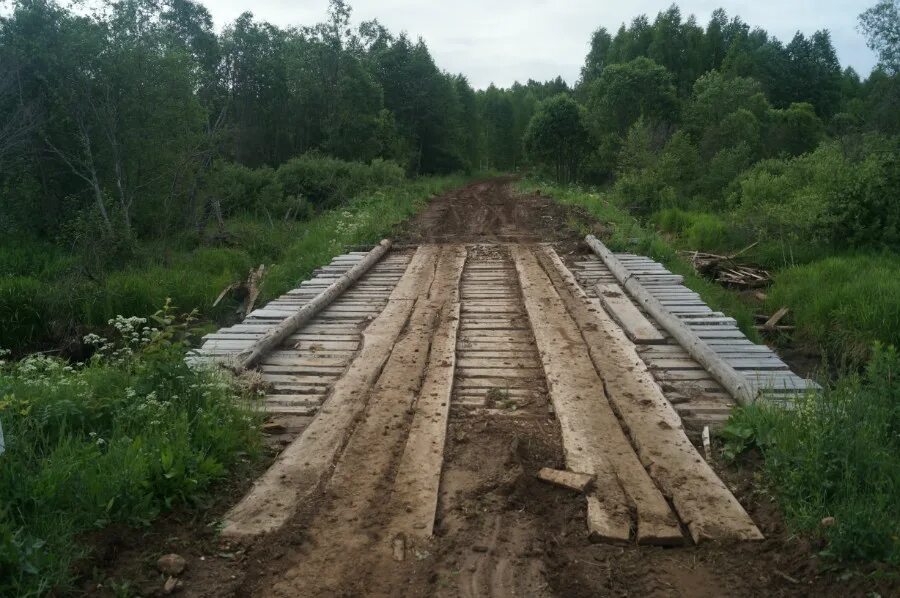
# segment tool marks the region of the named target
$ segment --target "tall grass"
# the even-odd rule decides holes
[[[794,411],[759,404],[737,410],[723,431],[726,453],[733,457],[754,446],[762,452],[766,477],[772,485],[789,522],[796,529],[828,542],[824,554],[847,560],[881,561],[894,565],[900,564],[900,399],[900,356],[894,348],[877,347],[863,375],[854,374],[841,379],[835,387],[803,399]]]
[[[190,369],[184,362],[186,320],[177,320],[169,310],[157,313],[149,325],[146,320],[118,318],[114,323],[119,336],[113,341],[96,338],[99,350],[88,364],[71,365],[52,357],[34,356],[0,366],[0,416],[5,430],[6,451],[0,458],[0,596],[34,596],[70,590],[72,562],[90,549],[78,540],[78,535],[116,522],[144,526],[165,509],[202,500],[211,485],[243,456],[255,454],[260,447],[257,414],[250,406],[252,392],[240,388],[222,371]]]
[[[767,304],[771,310],[786,305],[792,310],[798,333],[806,342],[817,345],[834,361],[841,365],[855,366],[865,362],[875,341],[900,346],[900,257],[891,254],[871,255],[836,256],[812,263],[785,269],[778,273],[768,295]]]
[[[551,196],[556,202],[581,208],[598,222],[602,232],[597,232],[590,223],[577,220],[570,224],[581,229],[581,233],[594,233],[613,251],[636,253],[649,256],[662,263],[672,272],[683,276],[685,285],[697,292],[710,307],[728,314],[736,320],[738,326],[747,337],[755,341],[759,340],[752,312],[735,294],[697,275],[690,263],[678,255],[674,247],[667,240],[597,192],[576,185],[564,186],[524,179],[518,183],[519,190],[525,192],[540,191]]]
[[[668,208],[654,214],[651,220],[660,230],[677,235],[680,246],[694,250],[713,252],[726,252],[734,249],[743,242],[729,224],[719,216],[711,213],[686,211],[676,208]]]
[[[466,182],[462,176],[423,178],[359,195],[336,209],[324,211],[305,221],[272,221],[241,214],[226,222],[225,235],[215,234],[211,245],[200,245],[185,239],[141,242],[129,263],[100,277],[84,275],[76,259],[52,244],[32,242],[29,251],[21,251],[15,246],[0,242],[0,267],[4,268],[0,282],[0,347],[21,351],[78,337],[88,330],[104,327],[107,321],[121,314],[149,314],[169,298],[182,310],[199,309],[203,317],[220,320],[237,306],[226,301],[213,308],[213,301],[228,284],[245,279],[250,269],[263,263],[270,267],[263,283],[263,300],[271,298],[293,287],[310,272],[350,246],[376,242],[425,204],[429,196]]]
[[[372,244],[389,235],[399,225],[414,214],[426,203],[429,196],[463,184],[465,179],[461,177],[444,177],[431,179],[425,178],[401,186],[368,193],[359,196],[342,208],[326,212],[311,220],[286,248],[278,264],[271,269],[262,285],[262,299],[272,298],[292,288],[315,268],[325,263],[349,246]]]

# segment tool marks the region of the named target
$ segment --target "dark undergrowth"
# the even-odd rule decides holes
[[[264,263],[269,268],[262,285],[262,301],[279,295],[348,247],[375,243],[422,206],[430,196],[462,184],[466,180],[460,175],[419,179],[366,192],[306,220],[273,220],[257,215],[239,212],[224,222],[224,227],[211,226],[201,235],[185,233],[163,240],[135,241],[129,248],[127,257],[117,260],[118,265],[102,268],[90,268],[91,260],[72,248],[33,239],[11,239],[0,243],[0,347],[22,354],[30,349],[68,349],[89,331],[107,328],[107,322],[119,315],[150,314],[168,299],[182,308],[199,310],[201,318],[221,321],[236,310],[236,302],[226,300],[213,307],[214,300],[225,287],[246,278],[250,269]]]

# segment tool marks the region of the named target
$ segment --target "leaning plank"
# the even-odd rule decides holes
[[[440,314],[440,321],[432,342],[425,378],[419,394],[409,434],[394,482],[389,511],[394,513],[391,537],[397,534],[424,539],[432,535],[436,511],[456,358],[456,340],[460,317],[459,289],[454,287]],[[455,249],[455,259],[451,276],[458,282],[465,264],[466,250],[461,246]]]
[[[596,475],[596,489],[588,503],[588,524],[607,526],[590,530],[592,535],[604,539],[627,540],[630,535],[630,518],[628,503],[634,504],[637,516],[638,541],[662,544],[681,544],[683,539],[677,518],[637,457],[607,399],[603,384],[590,359],[584,339],[532,252],[521,245],[512,248],[525,304],[544,368],[551,399],[561,426],[563,445],[568,469]],[[653,534],[641,533],[653,529]]]
[[[353,423],[365,408],[369,392],[378,377],[411,313],[422,288],[426,288],[433,282],[438,253],[436,246],[426,246],[417,250],[403,276],[391,294],[383,311],[363,332],[362,347],[342,377],[335,382],[330,395],[316,417],[297,439],[283,451],[273,465],[257,481],[245,497],[226,514],[222,535],[238,538],[258,535],[279,529],[289,518],[303,499],[312,495],[330,469],[351,432]]]
[[[592,486],[595,479],[593,475],[565,470],[559,470],[545,467],[540,469],[537,475],[538,479],[550,483],[572,490],[583,493],[588,491]]]
[[[542,263],[559,291],[561,298],[579,326],[594,365],[605,382],[609,398],[630,433],[631,440],[642,462],[661,489],[672,502],[695,542],[707,540],[762,540],[762,535],[747,513],[690,442],[681,426],[680,419],[639,357],[635,346],[597,304],[596,300],[587,296],[551,248],[543,248]]]
[[[604,262],[617,279],[657,322],[661,325],[741,404],[749,404],[755,400],[756,394],[743,376],[727,363],[708,346],[701,336],[720,336],[727,333],[705,332],[701,335],[692,330],[654,297],[603,244],[592,235],[588,235],[585,239],[588,245]]]
[[[595,288],[603,306],[623,329],[632,341],[638,344],[657,344],[666,342],[666,337],[662,334],[649,322],[617,284],[598,283]]]
[[[239,370],[252,367],[268,352],[281,344],[305,323],[326,307],[362,276],[387,253],[391,245],[391,240],[385,239],[347,272],[334,280],[331,284],[298,310],[268,332],[261,338],[255,341],[252,346],[238,354],[236,366]]]

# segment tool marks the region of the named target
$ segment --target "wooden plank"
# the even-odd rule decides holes
[[[681,427],[679,418],[648,371],[642,367],[635,347],[604,311],[595,309],[598,300],[588,298],[551,248],[542,247],[542,262],[578,327],[590,354],[590,359],[604,380],[609,399],[626,426],[635,449],[654,480],[672,502],[695,542],[710,540],[762,540],[763,536],[741,505],[696,450]],[[638,533],[640,537],[642,527],[638,521]]]
[[[222,535],[228,537],[246,537],[274,531],[284,525],[302,501],[312,495],[330,469],[352,429],[352,424],[364,410],[370,389],[377,379],[413,309],[421,289],[429,287],[433,283],[439,250],[432,245],[417,250],[403,276],[392,293],[385,308],[363,333],[363,346],[343,376],[337,380],[326,403],[312,422],[278,457],[275,462],[255,483],[252,489],[225,515]]]
[[[560,470],[543,467],[538,471],[537,478],[543,481],[557,485],[577,492],[584,493],[588,491],[593,485],[595,479],[594,475],[564,470]]]
[[[665,338],[644,316],[625,294],[618,284],[597,284],[597,292],[603,306],[607,311],[624,330],[632,341],[639,344],[651,344],[665,342]]]
[[[459,290],[454,289],[448,302],[441,311],[441,321],[432,341],[427,370],[415,409],[415,413],[393,485],[389,509],[395,515],[391,523],[389,536],[393,538],[400,534],[405,538],[417,537],[423,539],[432,536],[438,501],[439,489],[456,359],[456,339],[460,318]],[[461,274],[466,255],[465,249],[461,247],[459,268]]]
[[[550,394],[561,428],[567,468],[597,476],[597,490],[588,499],[588,519],[591,535],[610,540],[627,540],[630,536],[631,518],[628,508],[629,501],[634,504],[637,517],[637,529],[654,532],[638,536],[638,541],[666,544],[677,544],[683,541],[677,518],[637,457],[622,429],[607,399],[603,382],[599,377],[588,355],[588,348],[577,327],[533,254],[523,246],[512,246],[511,251],[516,263],[525,304],[543,364]]]
[[[336,279],[319,295],[312,299],[298,310],[288,315],[282,322],[266,333],[264,337],[258,339],[239,356],[235,365],[241,369],[252,367],[268,352],[279,345],[313,317],[321,312],[331,304],[334,300],[371,269],[390,249],[391,242],[386,239],[349,270]]]
[[[486,368],[465,368],[459,367],[459,376],[467,378],[487,378],[501,376],[505,378],[539,378],[543,377],[543,373],[540,368],[519,368],[509,367],[505,370],[501,370]]]
[[[385,484],[393,479],[400,456],[407,442],[410,422],[405,419],[420,395],[429,364],[430,347],[441,319],[440,315],[459,279],[452,273],[455,266],[461,272],[462,260],[458,260],[462,246],[441,246],[433,284],[421,286],[415,306],[401,337],[395,345],[376,383],[371,390],[365,412],[347,440],[321,496],[327,497],[328,510],[340,517],[326,516],[313,517],[303,527],[305,535],[316,540],[305,545],[303,559],[291,563],[289,574],[299,582],[294,591],[286,591],[290,595],[319,596],[331,594],[334,588],[321,573],[344,556],[362,555],[362,551],[374,550],[376,560],[381,552],[378,539],[365,525],[376,509],[383,521],[379,528],[383,530],[393,519],[387,508],[396,506],[387,496]],[[348,573],[358,569],[358,563],[351,558],[344,565]],[[386,556],[391,554],[391,538],[384,538]]]

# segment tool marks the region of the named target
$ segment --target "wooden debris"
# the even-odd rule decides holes
[[[545,467],[540,469],[537,475],[538,479],[578,492],[583,493],[589,490],[593,484],[596,476],[585,473],[576,472],[565,470],[559,470]]]
[[[230,294],[242,302],[242,306],[240,310],[241,315],[245,316],[252,311],[260,292],[259,285],[265,273],[265,265],[261,265],[255,269],[251,268],[246,280],[242,282],[236,282],[232,283],[222,290],[213,303],[213,307],[217,306],[224,298]]]
[[[773,573],[779,577],[792,584],[800,584],[801,582],[797,579],[777,569],[773,569]]]
[[[783,307],[778,310],[767,320],[763,326],[764,330],[774,331],[779,321],[785,317],[789,311],[789,308]]]
[[[702,433],[702,444],[703,446],[705,459],[709,462],[711,459],[711,448],[710,433],[709,426],[704,426]]]
[[[743,289],[750,289],[768,286],[771,282],[771,276],[769,272],[763,269],[744,264],[740,264],[735,261],[735,257],[754,247],[755,243],[740,251],[730,255],[721,255],[696,251],[684,251],[678,252],[689,258],[695,270],[700,274],[713,279],[725,285]]]

